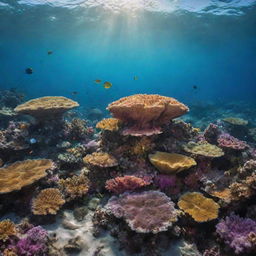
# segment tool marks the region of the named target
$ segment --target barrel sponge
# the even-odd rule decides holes
[[[59,189],[53,188],[48,188],[43,190],[42,190],[33,201],[32,204],[32,211],[34,215],[46,215],[51,214],[56,216],[57,212],[60,208],[65,202]]]
[[[120,218],[124,218],[126,222],[127,222],[131,229],[139,233],[157,233],[162,231],[166,231],[173,223],[177,221],[178,211],[174,208],[174,204],[169,197],[167,197],[164,193],[157,191],[146,191],[141,193],[125,193],[119,196],[120,197],[114,196],[107,202],[106,209],[110,211],[115,217]]]
[[[48,159],[37,159],[35,160],[28,160],[16,162],[6,167],[0,168],[0,194],[7,193],[14,191],[17,191],[28,185],[32,184],[42,178],[46,176],[47,174],[46,170],[54,168],[54,164],[52,160]]]
[[[79,106],[80,105],[76,102],[72,100],[65,97],[57,96],[45,96],[47,97],[42,97],[30,100],[24,103],[19,105],[14,109],[17,113],[30,115],[38,119],[49,119],[53,118],[57,116],[60,116],[65,112],[69,110]]]
[[[189,111],[188,107],[173,98],[158,95],[138,94],[122,98],[108,105],[107,109],[112,113],[113,117],[117,118],[124,122],[128,126],[123,131],[124,135],[140,136],[158,134],[162,132],[160,126],[166,124],[171,120],[184,114]]]
[[[121,123],[121,121],[115,118],[106,118],[100,121],[96,124],[96,128],[103,130],[114,131],[118,131],[120,127]]]
[[[190,192],[181,196],[178,202],[178,205],[180,209],[192,216],[193,219],[197,222],[205,222],[216,219],[218,216],[218,211],[220,207],[215,201],[202,195],[201,193],[197,192]]]
[[[196,161],[192,158],[181,154],[172,153],[160,152],[158,151],[154,154],[150,154],[149,157],[150,162],[157,168],[160,172],[168,174],[174,174],[190,168],[196,165]]]
[[[104,168],[117,166],[118,164],[117,160],[111,155],[105,152],[95,152],[91,154],[87,154],[83,159],[83,162],[86,164],[96,167],[99,167]]]

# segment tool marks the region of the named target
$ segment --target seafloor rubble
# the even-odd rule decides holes
[[[16,91],[6,92],[0,99],[1,109],[13,114],[0,116],[0,256],[32,256],[85,255],[92,256],[137,255],[156,256],[160,255],[209,256],[256,255],[256,207],[255,200],[256,178],[256,128],[251,120],[235,116],[224,116],[207,124],[204,130],[178,119],[189,111],[188,107],[173,98],[156,95],[135,95],[123,98],[108,105],[108,109],[113,117],[101,120],[94,127],[90,126],[93,122],[69,113],[80,104],[65,97],[44,97],[31,100],[24,103]],[[192,123],[200,123],[200,117]]]

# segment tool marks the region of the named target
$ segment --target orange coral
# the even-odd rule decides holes
[[[64,179],[60,179],[58,183],[59,183],[60,188],[66,196],[67,200],[68,201],[81,197],[87,194],[87,193],[89,189],[89,180],[86,176],[82,175],[77,176],[75,175],[70,178]]]
[[[133,176],[125,176],[123,177],[119,177],[112,179],[108,180],[105,187],[106,189],[117,194],[120,194],[126,191],[132,191],[136,190],[136,189],[150,184],[151,183],[144,180],[141,178]]]
[[[16,230],[15,224],[8,219],[1,221],[0,224],[0,241],[4,241],[4,242],[10,238],[12,236],[16,235],[17,231]]]
[[[38,215],[44,215],[51,214],[55,215],[60,208],[65,202],[59,189],[53,188],[49,188],[41,191],[35,199],[33,200],[32,205],[32,210],[33,214]]]
[[[116,159],[114,157],[107,153],[103,152],[94,152],[94,153],[86,155],[83,159],[84,163],[89,164],[89,165],[104,168],[109,167],[113,167],[118,165],[118,163]]]
[[[108,118],[104,119],[100,121],[96,124],[96,128],[103,130],[114,131],[115,131],[119,130],[121,123],[121,121],[115,118]]]
[[[189,110],[188,107],[173,98],[157,95],[138,94],[122,98],[108,105],[108,110],[112,113],[115,118],[119,119],[125,123],[127,127],[123,132],[124,135],[131,135],[136,136],[157,134],[161,133],[161,125],[167,124],[170,120],[185,114]]]
[[[56,117],[61,115],[65,112],[71,109],[79,106],[80,105],[76,102],[72,100],[65,97],[57,97],[50,96],[46,97],[43,97],[30,100],[20,105],[19,105],[14,109],[17,113],[30,115],[34,117],[39,119],[43,119],[56,118]]]
[[[150,162],[157,168],[160,172],[170,174],[177,173],[184,170],[188,169],[196,165],[196,163],[194,159],[190,157],[188,157],[184,155],[172,153],[160,152],[159,151],[154,154],[150,154],[149,157]]]
[[[179,208],[183,210],[185,212],[192,216],[193,219],[198,222],[204,222],[216,219],[218,216],[218,211],[220,207],[215,201],[209,198],[204,197],[201,193],[195,192],[190,192],[192,193],[187,193],[180,197],[178,204]]]
[[[224,201],[225,202],[229,203],[232,199],[231,190],[229,188],[225,188],[225,189],[219,191],[215,190],[217,191],[212,191],[208,192],[209,194],[218,198]]]
[[[15,163],[3,168],[0,168],[0,193],[6,193],[14,191],[19,190],[25,186],[32,184],[47,175],[46,170],[54,167],[54,163],[51,160],[47,159],[39,159],[37,160],[27,160],[20,162],[15,162]]]

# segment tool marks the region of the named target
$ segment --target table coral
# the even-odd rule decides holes
[[[0,241],[6,242],[4,241],[8,240],[11,236],[13,236],[17,234],[16,228],[14,223],[8,219],[1,221],[0,222]]]
[[[149,136],[150,135],[157,134],[161,133],[161,126],[168,123],[171,120],[184,114],[189,111],[188,107],[173,98],[157,95],[138,94],[122,98],[108,105],[108,109],[112,114],[116,118],[121,120],[127,127],[122,131],[124,135],[140,136],[145,135]]]
[[[110,131],[118,131],[121,125],[121,121],[115,118],[106,118],[100,121],[96,124],[96,128],[98,129]]]
[[[216,226],[216,232],[227,245],[234,250],[236,254],[241,254],[239,253],[247,252],[254,248],[255,250],[255,244],[252,244],[250,240],[250,236],[251,232],[256,233],[256,222],[253,220],[249,218],[242,218],[234,214],[230,214],[232,215],[226,217],[226,218],[221,220]]]
[[[84,163],[88,164],[89,165],[98,167],[102,168],[111,167],[117,166],[118,164],[117,160],[112,156],[110,154],[103,152],[95,152],[91,154],[87,154],[83,159]]]
[[[19,190],[28,185],[32,184],[47,175],[46,170],[51,169],[54,167],[54,162],[53,164],[52,160],[46,159],[38,159],[36,160],[27,160],[19,162],[16,162],[6,167],[0,168],[1,175],[0,178],[0,193],[6,193]]]
[[[51,214],[55,215],[60,208],[65,202],[60,191],[58,189],[54,188],[49,188],[41,191],[33,201],[32,204],[32,211],[34,215],[44,215]]]
[[[140,193],[127,193],[123,194],[118,197],[114,196],[111,198],[105,208],[110,211],[115,217],[119,218],[123,217],[130,227],[133,230],[139,233],[156,233],[167,230],[173,223],[177,221],[178,214],[176,209],[174,208],[174,204],[169,197],[167,197],[164,193],[156,191],[148,191]]]
[[[150,162],[157,168],[160,172],[170,174],[174,174],[190,168],[196,165],[196,161],[192,158],[184,155],[173,153],[159,152],[159,151],[154,154],[150,154],[149,157]]]
[[[220,135],[217,141],[218,141],[218,146],[223,148],[237,150],[242,150],[248,147],[248,145],[247,143],[236,138],[226,133],[224,133]]]
[[[195,192],[190,192],[192,193],[187,193],[181,196],[178,202],[178,205],[180,209],[192,216],[193,219],[198,222],[205,222],[216,219],[218,216],[218,211],[220,207],[215,201],[202,195],[201,193]]]
[[[137,189],[145,186],[150,184],[150,182],[148,182],[141,178],[133,176],[126,176],[122,177],[117,177],[113,179],[107,180],[105,188],[108,190],[117,194],[119,194],[123,193],[127,191],[133,191]]]
[[[222,149],[212,144],[201,142],[196,143],[194,142],[190,142],[184,146],[184,149],[186,152],[207,157],[215,158],[216,157],[220,157],[224,155],[224,153]]]

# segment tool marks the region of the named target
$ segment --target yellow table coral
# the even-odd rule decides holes
[[[196,161],[192,158],[184,155],[173,153],[159,152],[159,151],[154,154],[150,154],[149,157],[150,162],[161,172],[163,173],[172,174],[188,169],[196,165]]]
[[[193,219],[197,222],[205,222],[216,219],[218,216],[218,211],[220,207],[215,201],[202,195],[201,193],[195,192],[190,192],[192,193],[187,193],[181,196],[178,202],[178,205],[180,209],[192,216]]]
[[[100,121],[96,124],[96,128],[103,130],[113,131],[117,131],[119,129],[121,122],[121,121],[115,118],[108,118],[104,119]]]

